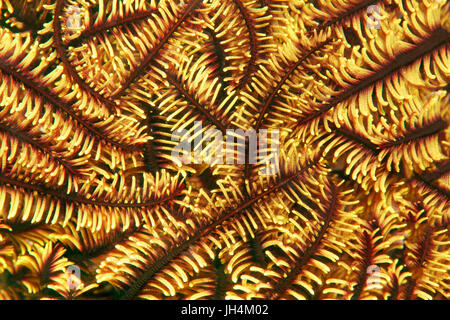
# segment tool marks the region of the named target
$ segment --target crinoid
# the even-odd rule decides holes
[[[0,0],[0,298],[10,299],[450,299],[450,188],[450,95],[450,14],[448,1],[424,0],[147,0]]]

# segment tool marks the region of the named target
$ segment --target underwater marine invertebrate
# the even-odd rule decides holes
[[[334,1],[280,0],[251,1],[245,0],[136,0],[132,1],[104,0],[4,0],[0,2],[0,232],[0,297],[7,299],[102,298],[193,299],[448,299],[450,263],[449,218],[450,97],[447,89],[450,77],[450,7],[445,1],[383,0],[338,0]],[[259,155],[251,163],[251,132],[277,129],[280,134],[268,138],[270,150],[276,143],[277,157],[267,172],[267,155]],[[211,132],[227,135],[245,146],[231,153],[231,161],[202,161],[218,147]],[[181,139],[191,147],[185,155],[196,160],[185,162],[173,156]],[[229,140],[217,142],[227,150]]]

